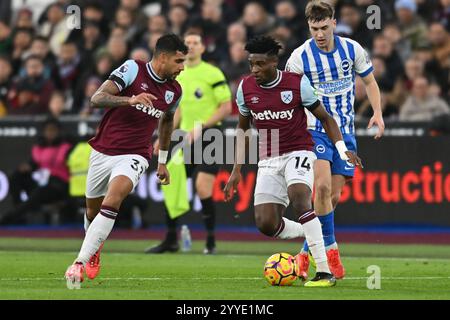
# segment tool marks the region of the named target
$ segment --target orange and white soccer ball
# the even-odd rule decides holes
[[[295,273],[295,260],[293,256],[287,253],[276,253],[269,257],[266,262],[264,268],[264,276],[268,282],[272,285],[277,286],[289,286],[293,284],[297,278],[297,276]]]

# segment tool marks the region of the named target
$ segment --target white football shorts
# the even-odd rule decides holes
[[[110,156],[99,152],[93,149],[90,156],[90,163],[87,176],[86,194],[86,198],[98,198],[106,195],[107,189],[110,181],[114,178],[121,175],[127,176],[133,182],[133,190],[137,185],[141,175],[146,171],[149,166],[148,161],[143,157],[139,155],[133,154]]]
[[[287,207],[289,204],[288,192],[287,191],[289,186],[298,183],[305,184],[313,191],[314,175],[313,166],[317,156],[311,151],[301,150],[303,151],[295,151],[276,157],[260,160],[258,163],[258,170],[254,198],[254,205],[269,203],[278,203]]]

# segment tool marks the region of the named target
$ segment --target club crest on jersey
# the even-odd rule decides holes
[[[291,91],[283,91],[279,94],[281,95],[281,99],[283,103],[288,104],[292,101],[293,97],[293,92]]]
[[[174,92],[167,90],[165,93],[165,100],[167,104],[170,104],[173,100],[174,96]]]
[[[350,61],[347,59],[345,59],[340,63],[340,67],[343,72],[347,72],[351,69],[352,65]]]

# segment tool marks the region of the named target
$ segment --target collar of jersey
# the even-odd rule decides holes
[[[152,79],[159,83],[164,83],[168,80],[167,79],[163,79],[159,77],[153,69],[151,65],[151,62],[149,62],[145,65],[147,66],[147,70]]]
[[[266,89],[274,88],[275,87],[281,82],[282,76],[282,72],[279,70],[277,70],[277,75],[276,79],[269,83],[265,84],[261,84],[260,87]]]

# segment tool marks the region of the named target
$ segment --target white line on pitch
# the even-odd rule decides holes
[[[128,278],[115,277],[111,278],[99,278],[99,280],[110,281],[149,281],[172,280],[260,280],[264,277],[238,277],[234,278],[228,277],[217,277],[213,278],[209,277],[199,278],[200,277],[192,278],[181,278],[159,277],[144,277]],[[420,276],[416,277],[382,277],[381,280],[431,280],[446,279],[450,279],[450,276],[440,276],[442,277],[434,276]],[[65,279],[62,277],[60,278],[0,278],[0,281],[61,281]],[[342,281],[353,280],[367,280],[369,277],[347,277]]]

